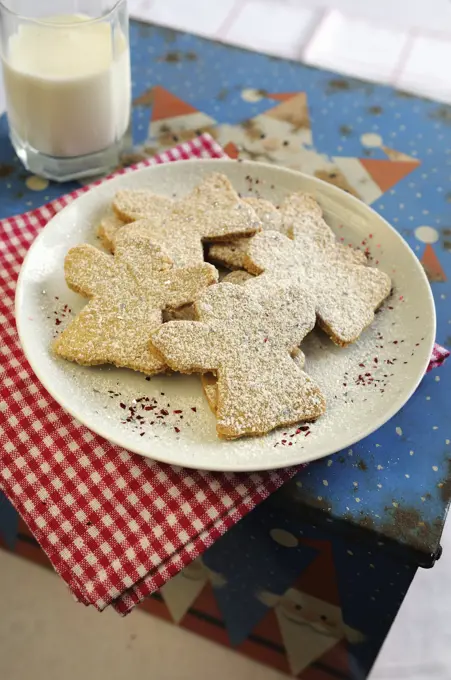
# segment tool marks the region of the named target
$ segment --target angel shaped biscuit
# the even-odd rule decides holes
[[[118,191],[113,202],[113,207],[106,211],[101,220],[97,230],[97,234],[105,248],[111,252],[114,252],[115,242],[119,230],[128,224],[141,219],[147,214],[151,215],[154,222],[161,222],[170,212],[174,204],[173,200],[146,190],[122,190]]]
[[[171,198],[153,192],[145,189],[124,189],[117,192],[113,201],[113,212],[125,223],[129,223],[148,217],[162,217],[172,209],[174,202]]]
[[[153,241],[159,244],[166,250],[177,266],[187,266],[203,262],[203,241],[213,242],[227,240],[236,237],[253,235],[261,229],[260,221],[253,208],[241,199],[231,185],[226,176],[218,174],[211,174],[189,194],[181,200],[173,203],[172,209],[161,219],[160,215],[155,216],[149,212],[145,217],[124,228],[140,235],[146,235]]]
[[[149,375],[159,373],[167,368],[161,357],[154,354],[149,347],[150,332],[162,323],[162,310],[179,307],[192,302],[204,288],[217,281],[217,271],[211,265],[205,264],[173,270],[171,260],[159,247],[152,244],[148,238],[133,237],[126,233],[116,243],[114,258],[87,244],[73,247],[65,258],[65,275],[68,286],[75,291],[89,298],[89,302],[55,341],[53,347],[57,356],[85,365],[92,365],[108,363],[141,371]]]
[[[217,410],[217,376],[212,373],[205,373],[201,375],[201,381],[203,390],[208,403],[212,411],[216,414]],[[243,285],[254,280],[254,284],[249,283],[249,285],[254,285],[260,281],[261,277],[255,277],[243,270],[235,270],[226,275],[222,281],[238,285]],[[297,364],[300,369],[303,369],[305,365],[305,355],[298,346],[291,354],[292,358]],[[188,309],[193,310],[195,306],[192,306]],[[193,315],[189,320],[195,320]],[[182,318],[179,314],[175,318]]]
[[[218,400],[217,377],[214,373],[205,373],[201,375],[202,389],[212,412],[216,415],[218,406]],[[291,355],[298,367],[302,370],[305,365],[305,355],[300,348],[296,348]]]
[[[277,231],[288,236],[292,233],[293,227],[299,222],[309,227],[311,235],[314,235],[331,244],[336,243],[337,250],[345,260],[363,264],[368,263],[363,252],[337,243],[333,232],[323,219],[321,207],[311,195],[303,193],[296,193],[290,195],[284,200],[279,209],[264,199],[249,198],[243,199],[254,208],[262,224],[262,231]],[[229,243],[211,245],[209,255],[212,260],[232,269],[240,269],[245,267],[245,259],[253,238],[239,239]]]
[[[265,273],[264,278],[279,278],[287,277],[304,285],[314,297],[318,323],[337,345],[345,346],[356,341],[365,328],[372,323],[375,311],[390,293],[391,285],[390,278],[380,270],[362,264],[357,251],[337,243],[328,233],[317,220],[297,218],[293,222],[289,232],[292,240],[277,232],[265,232],[252,239],[245,261],[246,269],[254,274]]]
[[[210,247],[208,255],[210,259],[233,270],[243,269],[244,265],[244,258],[247,252],[250,238],[241,238],[230,242],[214,244]],[[242,200],[254,209],[261,223],[262,230],[267,231],[267,230],[282,231],[283,226],[282,219],[282,212],[270,202],[264,199],[250,197]]]
[[[105,248],[111,252],[114,252],[114,240],[118,231],[127,224],[122,219],[118,217],[116,213],[110,208],[104,214],[101,219],[97,229],[97,235]]]
[[[333,254],[336,258],[345,263],[366,265],[368,262],[365,254],[360,250],[338,242],[334,233],[324,220],[322,208],[312,195],[304,193],[295,193],[288,196],[284,201],[281,208],[283,216],[283,228],[278,230],[293,239],[295,234],[298,241],[301,239],[323,249],[328,249],[329,255]]]
[[[165,324],[151,334],[151,343],[170,367],[183,373],[214,373],[217,377],[217,433],[221,438],[232,439],[247,435],[261,435],[279,426],[315,419],[325,411],[325,401],[318,386],[297,366],[291,355],[315,324],[315,310],[313,301],[297,283],[282,285],[271,283],[265,288],[221,283],[204,292],[194,305],[198,321],[176,321]]]

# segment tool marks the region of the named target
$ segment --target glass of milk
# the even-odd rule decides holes
[[[0,0],[0,44],[11,141],[21,161],[31,172],[54,180],[61,181],[102,174],[117,166],[130,122],[131,94],[130,57],[127,0]]]

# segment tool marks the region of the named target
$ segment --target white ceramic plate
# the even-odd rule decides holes
[[[144,456],[168,463],[201,469],[228,471],[264,470],[314,460],[349,446],[376,430],[394,415],[411,396],[425,372],[435,338],[435,310],[429,285],[418,259],[396,231],[370,208],[334,186],[296,172],[258,163],[223,160],[194,160],[155,166],[111,180],[79,198],[52,219],[33,244],[22,267],[16,295],[16,316],[22,347],[35,373],[52,396],[77,419],[108,440]],[[337,348],[320,331],[311,333],[303,345],[307,358],[306,369],[324,391],[328,404],[327,413],[307,429],[290,428],[273,432],[267,436],[227,442],[217,439],[214,418],[203,395],[198,376],[164,376],[147,379],[141,373],[109,367],[83,367],[57,359],[50,352],[52,337],[71,317],[65,305],[75,314],[86,302],[68,289],[64,281],[63,266],[65,254],[71,246],[84,242],[96,243],[95,228],[99,218],[119,187],[148,188],[163,194],[180,196],[192,189],[207,174],[214,171],[225,173],[239,192],[263,197],[277,203],[288,193],[301,190],[313,193],[323,207],[327,221],[341,239],[356,246],[369,247],[371,255],[392,278],[394,292],[377,315],[375,321],[357,343],[345,349]]]

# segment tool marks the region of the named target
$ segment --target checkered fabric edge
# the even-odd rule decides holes
[[[0,486],[24,519],[56,569],[78,600],[102,610],[111,603],[122,614],[127,613],[142,599],[158,588],[201,553],[229,528],[295,473],[296,469],[248,475],[219,474],[181,469],[152,462],[114,446],[91,432],[66,413],[47,393],[32,372],[19,345],[14,318],[14,297],[17,278],[23,259],[35,236],[56,213],[90,188],[84,187],[37,210],[0,221],[0,442],[2,453],[0,460]],[[226,155],[210,136],[204,135],[120,173],[153,164],[191,158],[222,158]]]
[[[436,343],[433,348],[431,358],[426,372],[430,372],[432,369],[437,368],[442,365],[445,360],[450,356],[450,351]]]

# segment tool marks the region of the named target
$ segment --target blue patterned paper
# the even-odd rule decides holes
[[[439,264],[441,275],[432,284],[437,310],[437,341],[451,346],[451,196],[450,185],[451,143],[451,108],[397,92],[391,88],[363,83],[294,63],[210,42],[197,37],[133,22],[131,30],[133,65],[133,94],[136,99],[153,86],[160,85],[222,124],[237,124],[267,110],[275,102],[268,99],[268,93],[306,92],[314,147],[328,156],[378,159],[387,158],[381,147],[362,144],[363,135],[378,135],[388,147],[420,161],[420,165],[373,204],[374,208],[397,228],[419,257],[423,257],[426,247],[431,245]],[[349,523],[371,529],[379,536],[386,536],[423,554],[420,562],[432,562],[437,550],[451,494],[451,392],[450,388],[451,362],[427,375],[406,407],[381,429],[352,448],[309,466],[299,474],[289,488],[290,502],[313,506]],[[7,136],[7,124],[4,116],[0,121],[0,216],[22,213],[77,187],[76,183],[61,185],[50,183],[44,190],[32,191],[27,184],[28,175],[14,155]],[[148,138],[151,107],[138,104],[133,111],[133,131],[135,144],[142,147]],[[433,241],[418,236],[420,226],[429,226]],[[255,102],[245,95],[250,89],[261,93]]]

